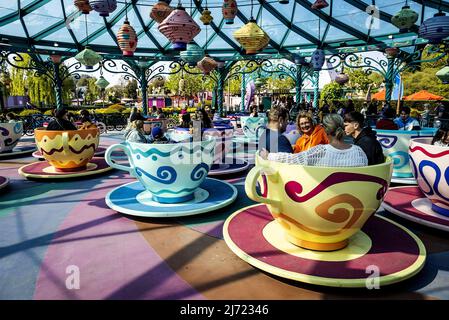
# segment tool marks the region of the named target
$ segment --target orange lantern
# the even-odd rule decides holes
[[[213,71],[216,67],[217,69],[218,64],[214,59],[208,56],[205,56],[202,60],[197,63],[197,66],[205,75],[209,75],[211,71]]]
[[[78,10],[82,12],[82,14],[88,14],[93,10],[89,3],[89,0],[75,0],[74,3],[74,4],[78,9]]]
[[[225,21],[226,24],[232,24],[234,23],[234,19],[238,11],[237,4],[236,0],[224,0],[222,8],[223,17]]]
[[[163,1],[160,1],[154,5],[150,13],[150,17],[158,23],[160,23],[167,17],[168,17],[173,10],[174,9],[170,7],[167,2]]]
[[[325,8],[329,6],[329,4],[324,0],[318,0],[310,7],[313,9],[320,10]]]

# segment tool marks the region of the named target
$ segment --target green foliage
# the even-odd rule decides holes
[[[404,85],[404,95],[409,95],[417,92],[421,90],[426,90],[432,93],[448,98],[449,96],[449,86],[442,83],[434,74],[441,68],[424,68],[420,71],[403,73],[402,78]]]
[[[344,92],[343,87],[337,83],[336,82],[333,82],[326,84],[323,88],[321,92],[320,99],[323,100],[337,100],[343,98]]]
[[[268,78],[267,77],[266,86],[268,89],[279,90],[283,89],[286,90],[290,90],[294,88],[295,86],[295,82],[292,78],[288,77],[282,78],[278,76],[274,74]]]
[[[377,89],[384,80],[383,76],[375,71],[368,76],[362,68],[355,68],[353,69],[349,69],[346,71],[349,77],[349,81],[346,85],[346,88],[350,90],[359,91],[366,93],[371,83]]]
[[[126,96],[127,97],[131,99],[137,99],[137,95],[138,85],[137,81],[133,79],[126,84],[124,89],[124,93]]]
[[[443,54],[441,53],[431,53],[430,50],[432,46],[431,45],[427,45],[423,50],[421,58],[421,60],[427,60],[436,59],[436,61],[421,63],[421,69],[423,70],[429,68],[436,68],[440,69],[447,65],[448,61],[448,57],[447,56],[442,58],[443,59],[437,59]]]
[[[26,109],[22,111],[19,114],[19,116],[23,117],[25,116],[29,116],[35,114],[40,114],[40,111],[33,109]]]
[[[170,74],[165,83],[165,88],[171,91],[172,94],[177,95],[182,95],[186,96],[191,97],[202,91],[212,91],[214,87],[214,82],[208,77],[204,77],[204,78],[200,75],[194,75],[186,73],[181,74],[181,72],[174,74]],[[179,93],[179,82],[183,78],[185,82],[184,92]],[[201,70],[195,68],[191,71],[195,72],[199,72]]]

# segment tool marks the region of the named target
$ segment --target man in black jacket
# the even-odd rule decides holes
[[[354,111],[345,115],[344,121],[345,129],[346,134],[352,136],[354,139],[354,144],[362,148],[367,156],[368,160],[368,165],[374,165],[379,164],[385,162],[385,158],[383,152],[382,146],[377,139],[376,132],[372,130],[370,126],[364,127],[365,118],[360,112]]]

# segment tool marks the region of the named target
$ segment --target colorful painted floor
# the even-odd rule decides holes
[[[133,181],[125,172],[111,171],[102,175],[75,181],[60,181],[54,182],[30,181],[18,175],[17,169],[23,165],[35,161],[31,156],[21,158],[0,160],[0,175],[10,178],[10,185],[0,191],[0,299],[257,299],[424,299],[449,299],[449,238],[447,233],[416,224],[383,211],[379,213],[405,226],[417,234],[425,244],[428,255],[424,269],[417,275],[401,283],[376,289],[339,289],[310,285],[282,279],[256,269],[239,258],[228,248],[223,239],[222,228],[225,219],[238,209],[255,203],[246,197],[244,190],[245,173],[219,178],[230,182],[239,189],[238,199],[231,205],[213,212],[185,218],[157,219],[126,216],[109,209],[104,202],[105,195],[115,187]],[[66,283],[75,265],[80,271],[80,289],[67,289]],[[101,138],[101,145],[108,145],[121,141],[121,134],[111,134]]]

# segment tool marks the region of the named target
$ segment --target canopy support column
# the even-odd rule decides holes
[[[314,92],[313,109],[316,110],[318,109],[319,97],[319,82],[320,72],[318,71],[314,71],[313,78]]]

